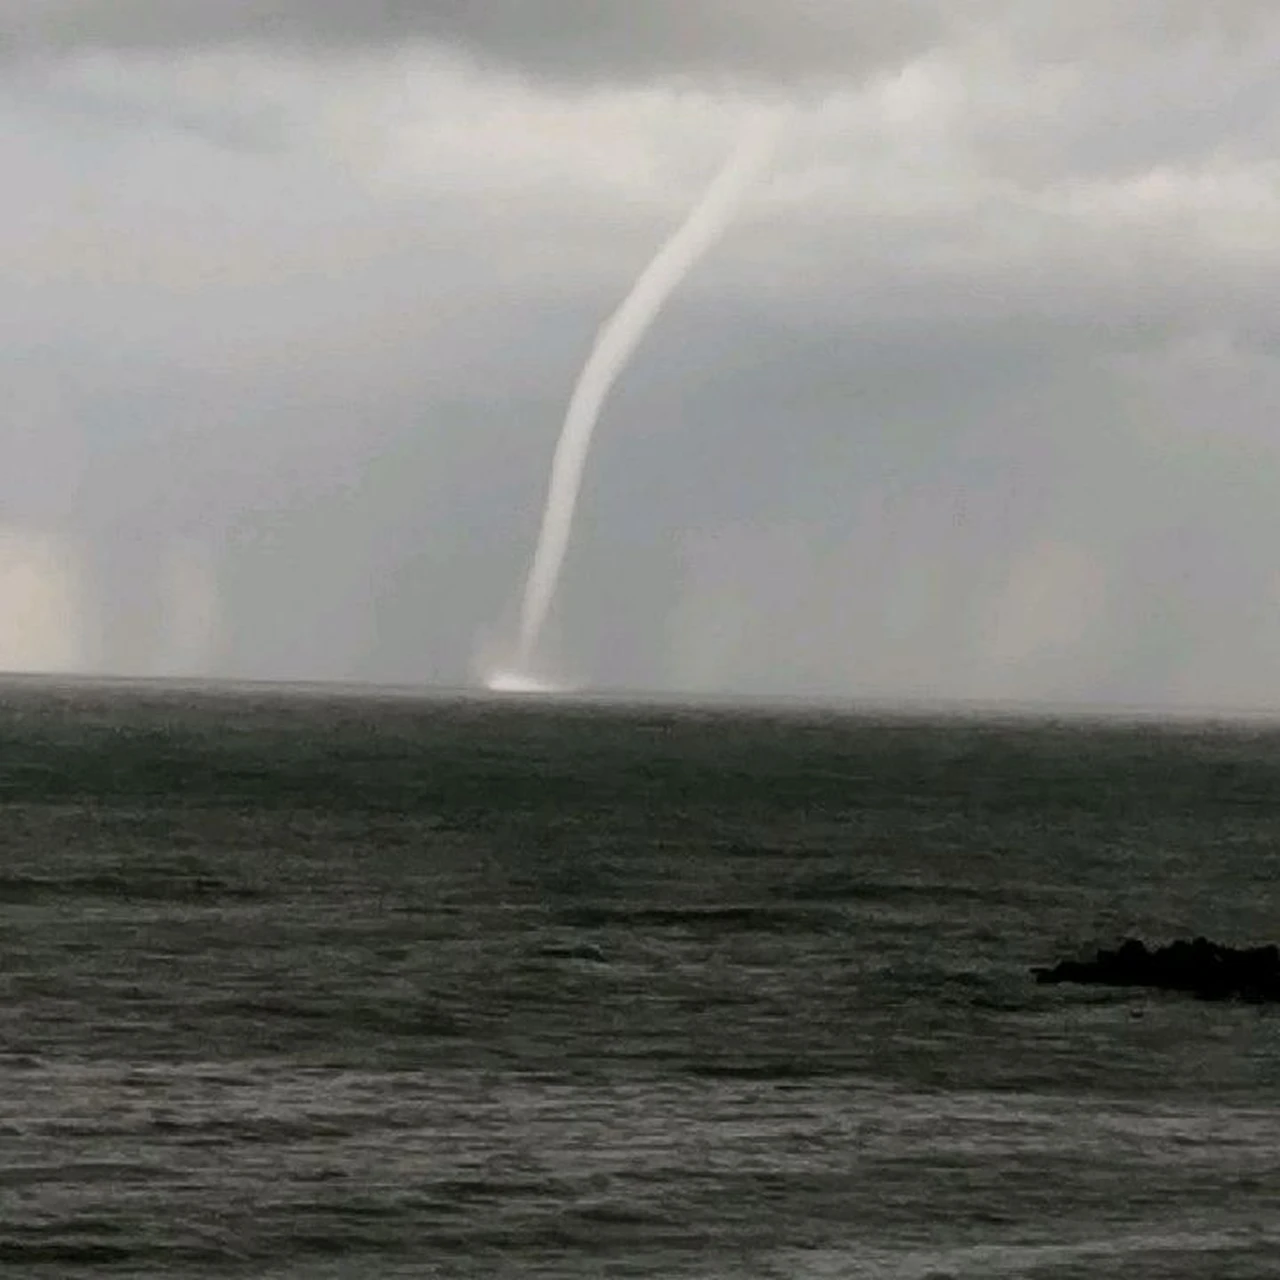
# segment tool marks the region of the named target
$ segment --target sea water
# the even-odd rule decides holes
[[[1136,991],[1036,986],[1028,968],[1136,933],[1156,942],[1199,933],[1239,945],[1278,938],[1280,730],[1265,724],[869,714],[287,690],[8,682],[0,696],[0,1271],[22,1276],[487,1277],[1258,1277],[1280,1275],[1280,1009]]]

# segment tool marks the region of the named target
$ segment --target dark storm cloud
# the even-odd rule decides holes
[[[423,41],[532,74],[574,81],[631,81],[681,75],[778,80],[856,74],[932,46],[958,25],[951,6],[932,0],[898,0],[888,5],[829,0],[223,0],[10,0],[0,7],[0,44],[32,54],[90,48],[189,48],[231,44],[323,49],[379,49]]]
[[[996,34],[1031,56],[1065,60],[1112,56],[1192,40],[1241,45],[1276,14],[1265,0],[1132,0],[1123,6],[1087,0],[1066,7],[1048,0],[895,0],[883,4],[860,0],[218,0],[4,0],[0,5],[0,49],[35,54],[91,48],[148,49],[245,45],[337,50],[379,50],[423,41],[537,76],[580,82],[630,82],[683,76],[781,82],[854,76],[909,58],[966,33]]]

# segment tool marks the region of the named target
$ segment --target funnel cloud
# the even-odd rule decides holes
[[[750,122],[734,151],[692,211],[646,267],[618,309],[602,327],[572,395],[564,425],[553,456],[550,482],[542,522],[522,601],[516,655],[516,670],[525,671],[534,663],[538,642],[556,591],[570,537],[584,469],[596,425],[608,393],[673,292],[724,233],[750,187],[770,161],[782,128],[782,115],[773,112]]]

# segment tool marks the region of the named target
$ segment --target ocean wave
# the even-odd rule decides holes
[[[259,890],[212,875],[158,872],[152,870],[145,874],[102,873],[85,875],[50,876],[11,874],[0,877],[0,904],[20,904],[54,898],[83,898],[120,900],[185,902],[224,900],[256,900],[264,896]]]
[[[574,927],[585,928],[613,926],[687,929],[711,931],[751,931],[790,932],[794,930],[834,929],[841,926],[845,917],[838,907],[760,904],[675,906],[599,904],[565,909],[557,913],[558,922]]]

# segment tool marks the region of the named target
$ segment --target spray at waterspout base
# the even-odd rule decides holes
[[[525,696],[543,696],[566,693],[573,691],[567,686],[555,683],[513,670],[500,670],[488,673],[483,679],[485,689],[490,693]]]

